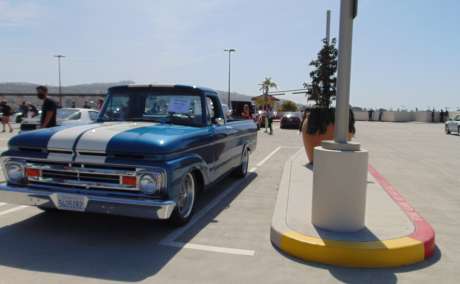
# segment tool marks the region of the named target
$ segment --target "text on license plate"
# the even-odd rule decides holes
[[[88,200],[86,196],[75,195],[63,194],[55,194],[55,196],[53,196],[53,201],[58,209],[62,210],[77,211],[81,212],[85,211],[87,204]]]

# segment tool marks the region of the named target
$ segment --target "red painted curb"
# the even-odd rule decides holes
[[[375,178],[377,182],[398,205],[405,213],[414,225],[415,229],[413,233],[408,237],[418,240],[424,244],[424,254],[426,259],[432,256],[434,252],[435,246],[435,233],[431,225],[420,215],[416,211],[404,198],[396,189],[396,188],[389,183],[374,167],[369,164],[368,169],[369,173]]]

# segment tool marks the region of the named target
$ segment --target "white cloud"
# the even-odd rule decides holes
[[[42,11],[41,7],[38,4],[31,1],[20,1],[4,0],[0,0],[0,26],[20,26],[32,22],[40,16]]]

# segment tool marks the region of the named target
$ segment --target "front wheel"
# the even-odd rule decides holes
[[[196,195],[197,189],[197,185],[195,177],[192,173],[189,173],[183,177],[181,182],[179,191],[177,195],[176,202],[176,207],[171,217],[171,221],[174,225],[178,225],[178,226],[186,224],[190,219],[192,215],[195,204]]]
[[[445,132],[446,134],[450,134],[450,131],[447,125],[445,127]]]

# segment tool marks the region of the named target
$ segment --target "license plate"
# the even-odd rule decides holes
[[[54,194],[52,199],[53,199],[54,204],[57,208],[61,210],[76,211],[81,212],[85,211],[87,205],[88,199],[86,196],[77,195],[61,194]]]

